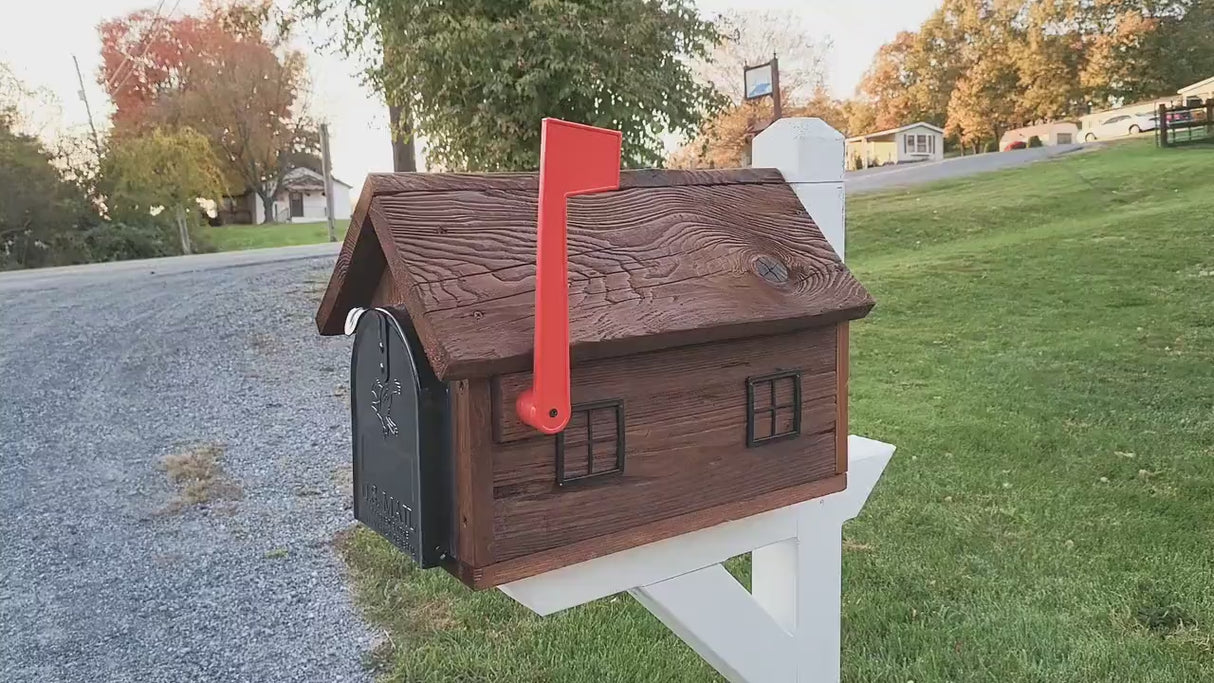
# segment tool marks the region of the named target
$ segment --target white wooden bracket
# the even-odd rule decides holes
[[[858,514],[895,451],[892,445],[852,435],[849,439],[850,464],[845,491],[595,559],[501,586],[503,592],[538,614],[547,615],[626,590],[732,683],[839,682],[840,643],[842,524]],[[748,592],[721,565],[726,559],[752,551],[752,592]]]

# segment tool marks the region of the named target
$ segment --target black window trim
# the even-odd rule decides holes
[[[572,405],[571,414],[585,412],[587,436],[586,453],[587,461],[586,474],[569,477],[565,476],[566,455],[565,450],[565,430],[556,435],[556,482],[558,487],[610,475],[622,474],[625,466],[625,429],[623,400],[613,399]],[[615,434],[616,452],[615,465],[610,469],[594,472],[594,447],[596,443],[610,443],[608,439],[595,440],[593,432],[593,412],[609,408],[614,409],[615,418]]]
[[[801,377],[800,371],[784,371],[761,376],[747,378],[747,399],[746,446],[751,448],[800,436],[802,423]],[[764,385],[770,393],[770,406],[758,412],[768,414],[771,423],[771,432],[770,436],[755,438],[756,408],[756,389]],[[793,399],[791,404],[776,405],[775,393],[777,380],[790,378],[793,380]],[[793,424],[790,432],[776,434],[776,411],[787,408],[793,408]]]

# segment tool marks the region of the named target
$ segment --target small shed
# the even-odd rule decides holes
[[[1044,146],[1072,144],[1079,142],[1079,125],[1069,121],[1060,121],[1040,124],[1009,130],[1001,136],[999,146],[1000,150],[1006,150],[1008,146],[1016,142],[1023,142],[1027,144],[1033,136],[1037,136]]]
[[[542,434],[522,422],[513,407],[531,380],[535,328],[537,174],[376,174],[368,177],[315,321],[322,335],[355,334],[351,395],[354,435],[355,515],[426,566],[443,566],[473,588],[486,588],[846,488],[847,322],[866,315],[875,302],[841,261],[780,173],[773,169],[622,172],[616,190],[568,198],[568,293],[572,418],[560,434]]]
[[[943,129],[926,122],[917,122],[900,127],[848,138],[846,142],[847,169],[852,170],[894,164],[923,161],[935,161],[943,159]]]

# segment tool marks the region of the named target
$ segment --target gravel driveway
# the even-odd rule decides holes
[[[360,662],[373,637],[351,605],[331,539],[352,520],[348,506],[348,339],[317,337],[311,318],[333,257],[324,257],[149,275],[152,266],[123,270],[97,266],[78,277],[21,276],[0,278],[0,681],[353,681],[369,679]],[[173,510],[177,491],[158,467],[163,457],[200,444],[219,445],[223,469],[243,495]]]

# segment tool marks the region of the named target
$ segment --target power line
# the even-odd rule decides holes
[[[115,92],[122,88],[134,73],[135,67],[130,55],[127,53],[112,79],[106,83],[106,91]],[[147,34],[147,41],[139,57],[139,61],[145,57],[150,49],[152,40],[159,29],[162,21],[166,20],[176,12],[181,0],[177,0],[166,16],[161,16],[160,11],[163,7],[165,0],[161,0],[155,11],[152,25]],[[122,65],[130,64],[121,82],[114,88],[112,81],[117,80],[118,74],[122,69]]]
[[[131,60],[131,55],[128,53],[123,53],[123,59],[110,78],[105,81],[104,86],[108,91],[123,71],[124,67],[127,67]],[[154,12],[154,16],[152,21],[153,27],[159,20],[161,11],[163,7],[165,0],[161,0]],[[144,52],[146,55],[146,46]]]

